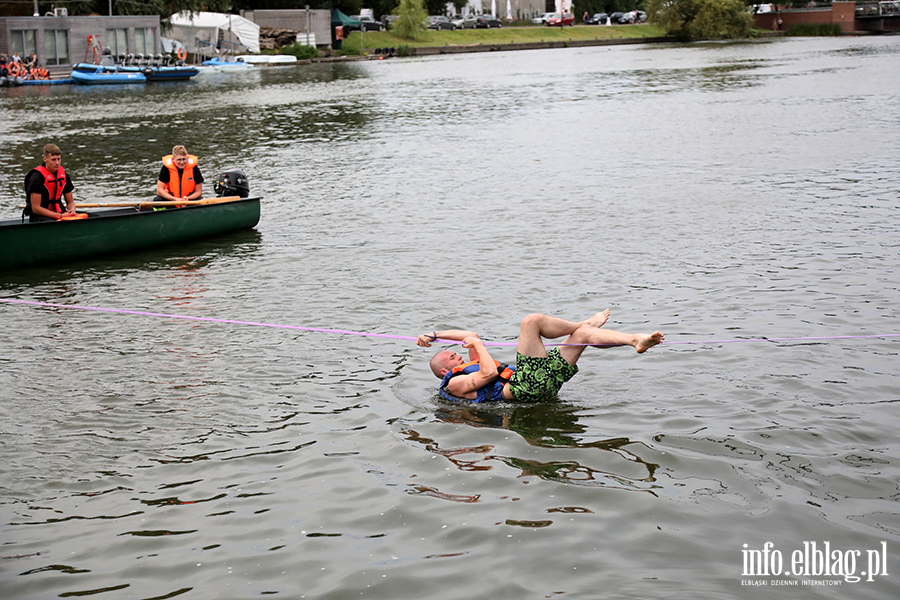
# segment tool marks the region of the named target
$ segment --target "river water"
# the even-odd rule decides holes
[[[169,248],[0,274],[0,298],[404,336],[450,327],[474,328],[494,343],[515,341],[521,316],[537,311],[577,320],[611,307],[610,328],[626,331],[664,331],[667,343],[639,356],[630,349],[587,350],[557,402],[526,406],[453,406],[437,400],[426,351],[404,340],[0,303],[0,596],[8,600],[82,596],[106,598],[491,598],[897,598],[900,594],[900,450],[897,445],[900,338],[900,328],[898,209],[900,136],[900,36],[545,50],[273,68],[165,85],[2,89],[1,212],[15,216],[23,177],[47,142],[58,143],[80,201],[151,197],[160,157],[180,142],[199,157],[210,188],[218,169],[241,166],[264,203],[257,229]],[[496,357],[513,361],[514,350],[500,346]]]

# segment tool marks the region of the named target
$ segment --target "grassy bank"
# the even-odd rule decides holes
[[[367,54],[378,48],[407,46],[412,47],[432,47],[448,45],[503,44],[551,41],[561,41],[657,37],[665,35],[663,29],[651,24],[620,26],[578,26],[561,29],[557,27],[506,27],[499,29],[458,30],[450,31],[423,31],[418,38],[413,40],[397,37],[390,32],[368,32],[363,35]],[[344,54],[358,54],[360,50],[360,32],[354,32],[342,42]]]

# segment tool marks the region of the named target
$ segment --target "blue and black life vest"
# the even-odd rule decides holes
[[[448,391],[447,387],[449,382],[454,376],[470,374],[480,370],[479,361],[472,361],[454,368],[443,377],[439,389],[442,396],[447,400],[460,402],[481,402],[502,401],[502,393],[503,387],[511,377],[515,368],[495,360],[495,367],[498,373],[498,377],[487,385],[477,390],[477,395],[475,399],[469,399],[455,396]]]

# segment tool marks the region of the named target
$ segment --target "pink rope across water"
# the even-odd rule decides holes
[[[143,316],[197,321],[214,323],[243,325],[335,334],[415,341],[418,337],[403,336],[335,329],[276,324],[193,316],[120,309],[71,305],[4,298],[0,298],[0,302],[43,307],[81,310]],[[900,337],[900,334],[876,334],[872,335],[859,335],[816,337],[768,338],[758,338],[707,340],[664,341],[660,345],[693,344],[714,344],[760,342],[817,341],[855,339],[886,338]],[[518,342],[484,342],[485,346],[516,346]],[[459,341],[436,339],[434,343],[463,344]],[[566,344],[560,343],[551,343],[547,346],[561,346]]]

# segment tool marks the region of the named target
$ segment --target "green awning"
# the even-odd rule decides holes
[[[341,26],[345,27],[350,26],[361,27],[361,21],[350,18],[341,11],[337,9],[333,9],[331,15],[331,22],[332,26]]]

